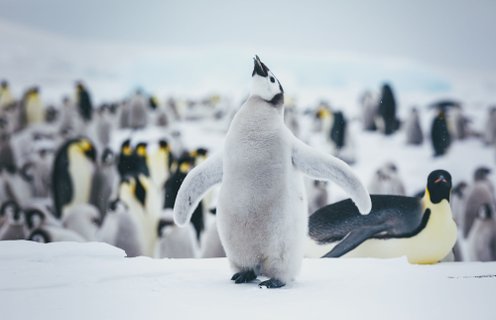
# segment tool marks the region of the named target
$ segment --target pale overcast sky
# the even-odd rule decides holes
[[[74,1],[62,0],[0,0],[0,19],[67,35],[73,38],[107,40],[189,47],[202,46],[231,45],[260,48],[264,46],[282,50],[331,51],[404,57],[443,67],[469,68],[488,71],[496,70],[496,1],[488,0],[456,1],[402,0],[378,1],[357,0],[339,1],[311,0],[301,1],[278,0],[274,1],[253,0],[249,1],[218,0],[200,1],[163,1],[158,0],[142,1],[118,0],[107,1],[97,0]]]

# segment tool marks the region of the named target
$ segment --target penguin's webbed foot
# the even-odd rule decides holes
[[[271,279],[264,281],[259,284],[260,289],[261,288],[265,287],[266,288],[279,288],[285,286],[285,283],[277,279],[273,278],[272,277]]]
[[[234,274],[231,279],[232,280],[237,284],[243,283],[247,283],[252,281],[256,279],[256,275],[254,271],[253,270],[249,270],[247,271],[242,271]]]

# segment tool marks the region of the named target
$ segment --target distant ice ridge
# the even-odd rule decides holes
[[[399,94],[408,104],[425,102],[436,97],[451,96],[462,96],[466,99],[488,97],[496,85],[496,81],[488,81],[484,78],[473,81],[464,71],[463,76],[447,73],[414,61],[391,57],[373,57],[347,53],[325,53],[307,52],[303,49],[299,52],[280,51],[268,49],[264,52],[252,52],[254,48],[245,48],[237,46],[184,48],[89,41],[77,41],[63,36],[18,25],[0,20],[2,35],[0,46],[0,68],[3,77],[9,79],[17,96],[28,86],[35,84],[41,85],[43,98],[59,103],[62,95],[72,92],[73,80],[82,79],[87,82],[97,102],[119,98],[137,87],[141,87],[162,97],[171,94],[191,97],[214,93],[234,95],[239,98],[247,94],[248,84],[246,74],[251,68],[253,54],[259,53],[274,66],[289,96],[297,97],[300,102],[309,103],[321,98],[331,97],[334,104],[341,105],[356,104],[359,94],[366,89],[377,90],[383,81],[390,81]]]

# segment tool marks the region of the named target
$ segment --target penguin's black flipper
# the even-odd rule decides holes
[[[364,228],[353,231],[334,247],[330,252],[323,256],[323,258],[329,258],[340,257],[359,246],[361,244],[368,239],[386,230],[388,226],[382,225],[372,226],[368,228]]]

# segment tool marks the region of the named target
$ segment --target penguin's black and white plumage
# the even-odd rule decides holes
[[[457,228],[452,216],[450,207],[451,175],[445,170],[435,170],[429,174],[425,195],[422,199],[402,196],[380,195],[372,195],[372,209],[369,215],[365,216],[360,215],[349,199],[332,204],[322,208],[309,217],[309,234],[312,240],[318,244],[314,249],[320,248],[320,253],[326,257],[368,257],[389,258],[406,256],[411,263],[425,264],[436,263],[442,260],[450,253],[457,239]],[[309,250],[310,255],[319,254],[318,250],[311,252]],[[332,250],[325,254],[331,246]]]
[[[413,107],[405,123],[406,144],[410,145],[422,145],[424,138],[423,131],[420,122],[418,109]]]
[[[54,165],[52,172],[52,183],[55,214],[59,219],[63,216],[65,208],[72,205],[89,202],[93,176],[95,168],[96,155],[96,151],[91,141],[85,138],[76,138],[68,141],[61,146],[56,154]]]
[[[167,140],[161,139],[158,144],[158,147],[155,151],[148,155],[147,165],[150,173],[150,177],[153,182],[159,189],[163,188],[164,184],[167,180],[170,174],[170,168],[172,160],[172,154],[170,146]]]
[[[393,91],[390,85],[386,83],[382,87],[381,96],[379,102],[378,110],[378,114],[381,120],[381,129],[385,135],[389,135],[393,133],[397,130],[399,126],[399,122],[396,116],[396,103]]]
[[[465,239],[467,237],[478,214],[481,207],[487,204],[494,208],[496,201],[494,191],[495,191],[492,182],[487,178],[491,171],[488,167],[480,167],[475,170],[473,184],[468,188],[466,197],[464,210],[461,221],[462,234]]]
[[[149,160],[148,149],[147,151],[148,146],[146,142],[139,142],[136,146],[134,150],[134,175],[139,175],[141,174],[150,177],[150,173],[149,166],[150,168]]]
[[[124,179],[119,186],[119,199],[125,203],[132,216],[133,224],[137,226],[138,233],[136,237],[140,246],[140,250],[141,254],[151,257],[155,255],[155,250],[157,242],[157,228],[161,211],[158,191],[149,178],[141,174]]]
[[[434,119],[432,123],[431,132],[431,139],[432,145],[434,149],[434,156],[441,156],[445,154],[450,146],[452,141],[451,133],[450,133],[446,117],[446,112],[444,109],[440,109]]]
[[[93,107],[91,97],[88,91],[82,82],[77,82],[76,85],[76,99],[80,115],[82,119],[86,122],[87,122],[91,121],[93,112]]]
[[[14,201],[10,201],[3,204],[1,209],[1,213],[3,218],[3,222],[0,228],[0,240],[15,240],[24,239],[26,235],[25,232],[26,231],[25,224],[24,214],[20,207]]]
[[[136,156],[131,145],[131,139],[127,139],[122,142],[118,159],[117,168],[121,179],[127,177],[125,176],[130,176],[134,175],[135,171],[136,163]]]
[[[90,197],[90,203],[98,209],[102,217],[104,216],[107,210],[110,198],[116,194],[118,185],[118,175],[115,164],[116,160],[113,151],[110,149],[106,148],[102,153],[92,180],[92,185]]]
[[[173,166],[176,169],[171,174],[165,184],[165,190],[164,209],[173,209],[177,196],[179,190],[183,182],[187,175],[194,166],[195,158],[189,153],[184,153],[176,162]],[[192,216],[190,220],[194,227],[198,241],[200,238],[201,234],[204,229],[204,224],[203,207],[200,202],[194,211]]]
[[[316,179],[333,180],[353,197],[362,214],[370,210],[370,198],[364,186],[343,161],[309,147],[295,137],[284,124],[283,117],[284,92],[280,83],[269,69],[256,56],[254,63],[251,94],[234,118],[227,134],[223,152],[210,157],[190,172],[181,186],[174,207],[174,219],[177,224],[186,225],[202,197],[210,187],[222,181],[217,208],[217,225],[220,237],[230,263],[235,272],[231,279],[236,283],[252,282],[260,274],[270,279],[260,283],[259,287],[278,288],[293,280],[300,268],[304,253],[304,240],[307,233],[307,203],[301,172]]]
[[[330,135],[331,140],[334,144],[336,150],[339,150],[345,147],[346,142],[347,144],[346,138],[347,122],[344,115],[342,111],[335,111],[333,114],[333,123],[331,128]]]
[[[494,218],[494,207],[488,204],[484,204],[479,210],[478,215],[475,219],[467,238],[467,250],[469,256],[467,260],[472,261],[496,261],[496,221]]]

